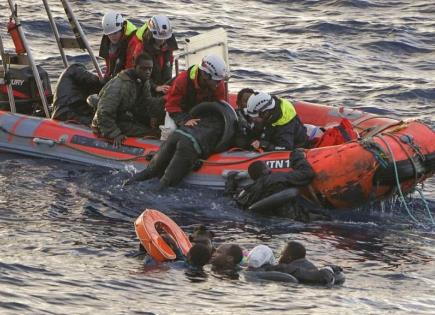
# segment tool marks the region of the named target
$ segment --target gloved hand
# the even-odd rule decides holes
[[[325,267],[319,270],[323,278],[324,284],[329,287],[330,287],[335,284],[335,279],[334,272],[332,268],[328,266],[329,267]]]
[[[113,147],[115,148],[119,148],[122,144],[122,143],[126,138],[126,136],[122,134],[121,134],[117,136],[113,139]]]

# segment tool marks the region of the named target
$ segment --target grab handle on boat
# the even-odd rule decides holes
[[[48,147],[53,147],[56,143],[55,141],[50,139],[39,138],[35,137],[37,138],[33,138],[33,143],[40,145],[40,144],[44,144],[50,146]]]

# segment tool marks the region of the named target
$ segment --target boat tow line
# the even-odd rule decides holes
[[[406,202],[405,198],[401,189],[401,188],[396,161],[394,154],[391,147],[388,142],[384,139],[382,135],[376,135],[376,137],[380,139],[385,145],[387,148],[392,160],[393,164],[395,178],[397,189],[399,193],[399,199],[404,206],[409,216],[416,224],[421,226],[424,228],[426,228],[425,224],[424,224],[417,219],[412,213]],[[421,190],[419,190],[416,186],[415,189],[420,195],[426,210],[428,213],[431,220],[432,227],[433,226],[435,226],[435,222],[433,218],[429,208]]]

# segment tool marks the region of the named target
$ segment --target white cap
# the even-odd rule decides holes
[[[276,264],[276,260],[274,256],[273,252],[271,248],[265,245],[259,245],[255,247],[249,252],[247,259],[248,267],[254,268],[258,268],[266,264],[272,264],[270,265]]]

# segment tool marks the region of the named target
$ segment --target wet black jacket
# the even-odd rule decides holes
[[[65,116],[67,112],[87,113],[90,111],[90,107],[86,105],[86,98],[92,94],[98,93],[101,87],[100,81],[98,77],[87,70],[83,64],[72,64],[62,72],[56,87],[54,97],[52,118],[56,119],[61,116]]]
[[[269,120],[265,125],[263,133],[260,140],[260,145],[265,151],[286,150],[293,150],[294,148],[307,146],[308,138],[306,133],[306,129],[297,115],[285,125],[273,126],[272,124],[279,120],[283,114],[280,106],[276,105]],[[282,100],[274,96],[275,103],[280,104]]]
[[[264,269],[267,271],[277,271],[289,274],[293,276],[302,283],[323,284],[330,284],[334,279],[334,273],[333,273],[326,269],[319,269],[311,262],[305,258],[301,258],[293,261],[288,264],[280,264],[272,266],[268,266]]]
[[[223,133],[225,128],[223,119],[219,116],[213,113],[208,113],[194,118],[201,118],[197,125],[192,127],[185,126],[179,127],[179,132],[185,133],[193,142],[195,148],[195,142],[199,145],[200,151],[198,152],[202,158],[206,158],[213,153]],[[191,139],[189,135],[192,137]]]
[[[293,170],[289,172],[278,172],[265,175],[259,178],[252,184],[246,187],[235,197],[236,201],[241,207],[246,208],[258,201],[263,199],[273,194],[288,188],[297,187],[302,187],[310,184],[315,177],[315,173],[311,166],[305,157],[303,151],[298,150],[294,150],[290,157],[290,165]]]

